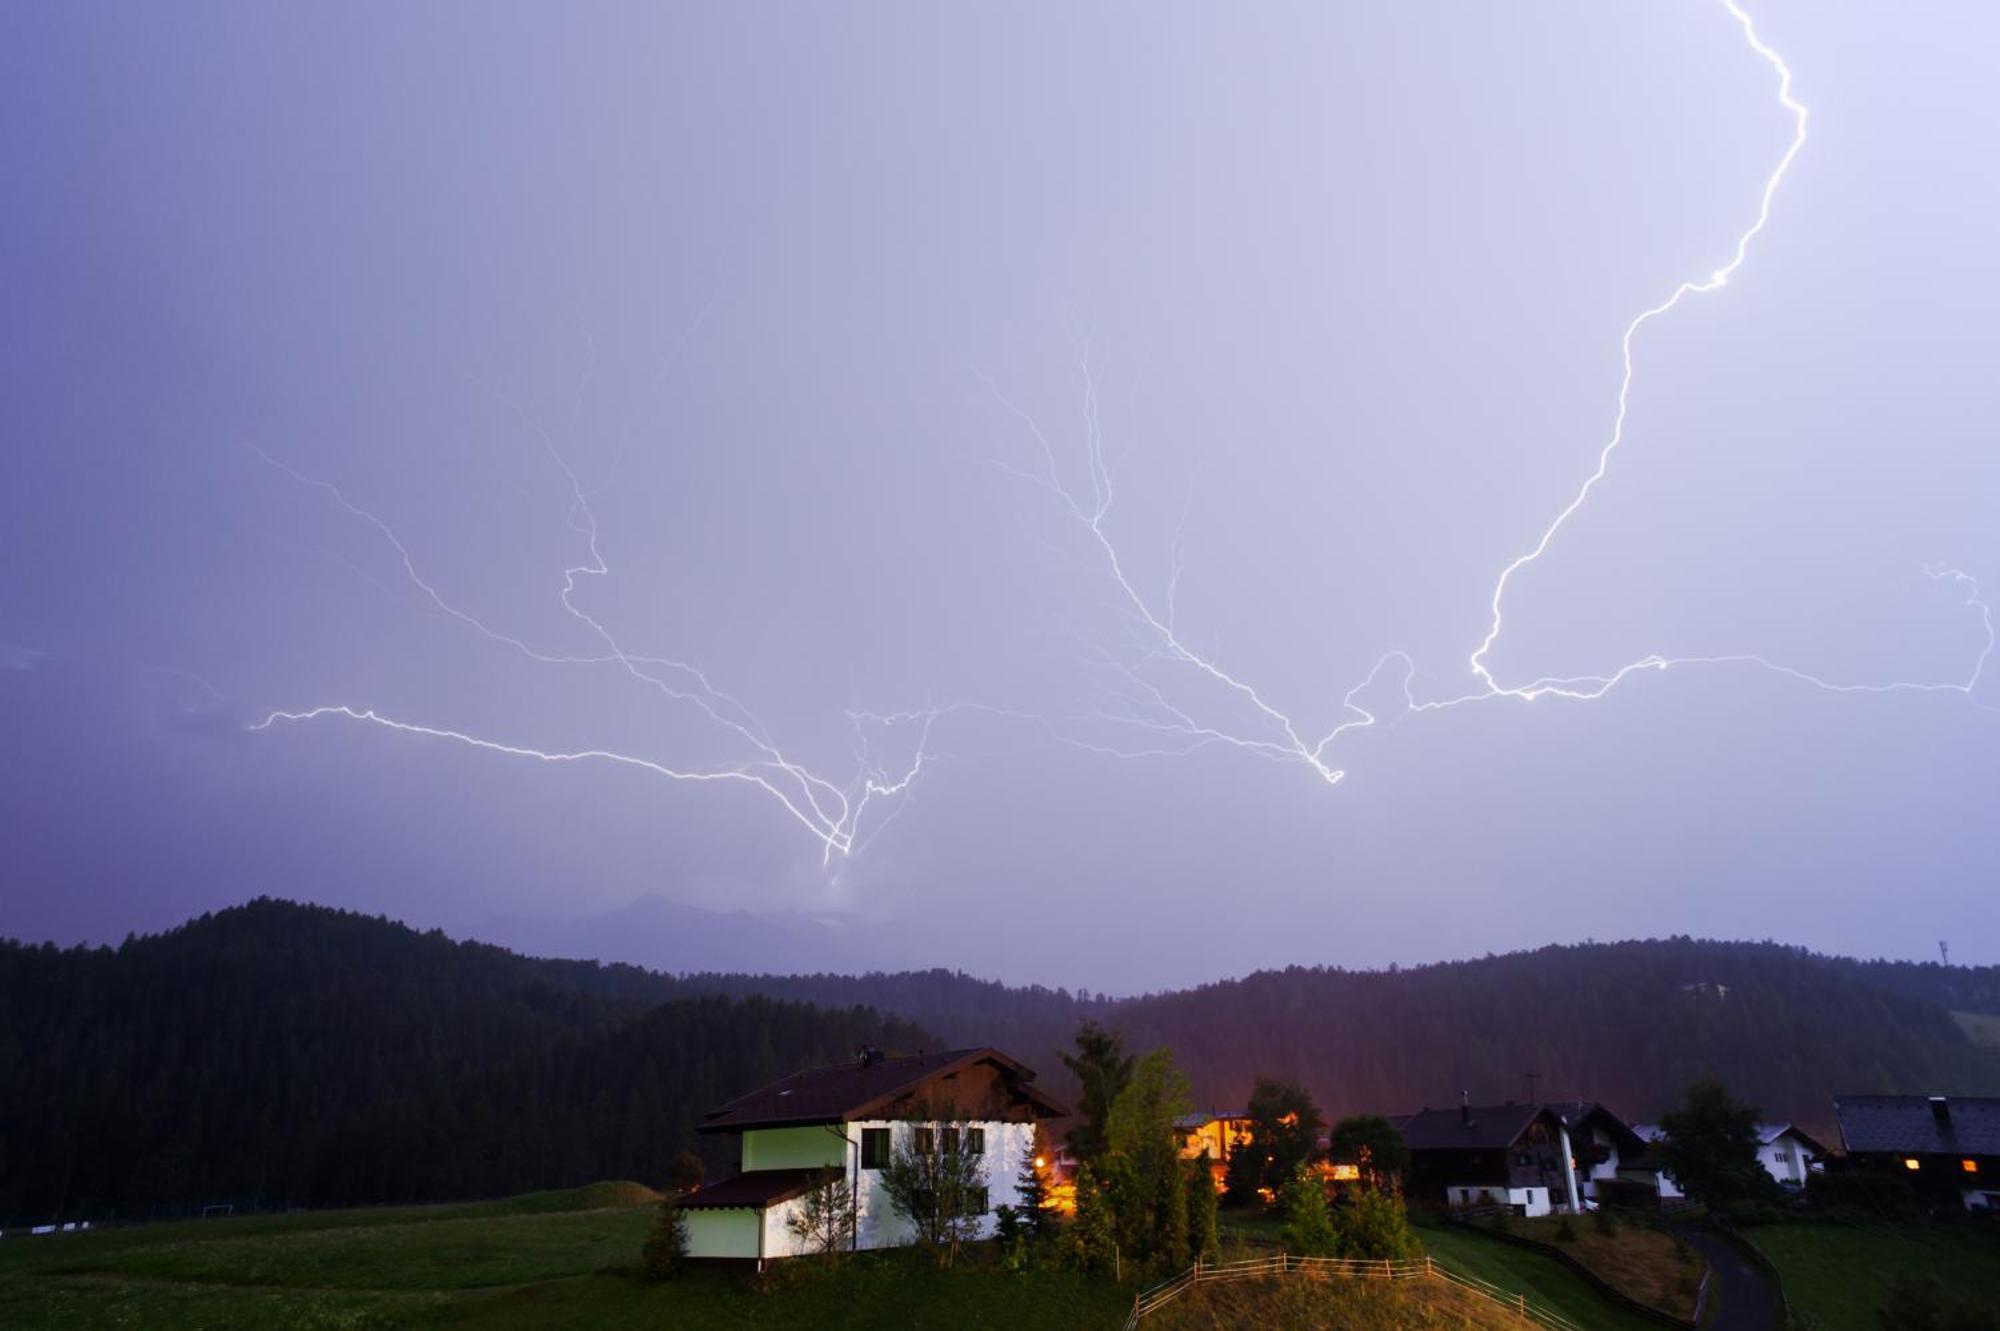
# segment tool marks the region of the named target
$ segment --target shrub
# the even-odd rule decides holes
[[[1352,1188],[1333,1214],[1332,1220],[1336,1233],[1338,1254],[1343,1257],[1376,1260],[1413,1258],[1422,1254],[1422,1245],[1410,1227],[1406,1207],[1400,1194],[1392,1188]]]
[[[1575,1242],[1578,1236],[1569,1216],[1564,1214],[1561,1218],[1555,1231],[1555,1239],[1560,1242],[1571,1243]]]
[[[655,1222],[644,1243],[641,1254],[641,1277],[650,1282],[668,1279],[680,1273],[686,1267],[689,1242],[686,1217],[671,1195],[660,1204]]]
[[[1301,1173],[1293,1176],[1279,1197],[1286,1217],[1282,1237],[1287,1248],[1297,1255],[1329,1257],[1337,1254],[1341,1240],[1329,1212],[1324,1184]]]

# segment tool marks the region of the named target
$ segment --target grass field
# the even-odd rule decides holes
[[[1607,1331],[1657,1331],[1657,1326],[1604,1299],[1573,1272],[1541,1254],[1458,1228],[1419,1223],[1418,1233],[1428,1253],[1445,1267],[1527,1295],[1529,1299],[1585,1327]],[[1282,1230],[1282,1220],[1272,1215],[1224,1212],[1219,1223],[1226,1240],[1276,1243]]]
[[[1449,1268],[1524,1294],[1531,1300],[1592,1331],[1657,1331],[1659,1326],[1605,1299],[1575,1274],[1549,1257],[1459,1227],[1423,1226],[1418,1232],[1432,1258]]]
[[[2000,1015],[1960,1011],[1954,1011],[1950,1014],[1973,1043],[2000,1049]]]
[[[636,1279],[636,1256],[654,1215],[655,1194],[632,1183],[603,1185],[472,1205],[374,1209],[147,1225],[91,1233],[0,1239],[0,1328],[62,1327],[355,1329],[391,1327],[700,1327],[860,1330],[878,1327],[1082,1331],[1119,1326],[1136,1287],[1062,1273],[1007,1274],[973,1259],[962,1269],[938,1277],[912,1252],[865,1254],[832,1271],[781,1265],[761,1284],[712,1270],[654,1287]],[[1796,1305],[1822,1318],[1827,1331],[1875,1331],[1875,1308],[1895,1269],[1927,1270],[1954,1286],[2000,1299],[2000,1235],[1792,1225],[1757,1230],[1756,1239],[1786,1271]],[[1439,1264],[1518,1292],[1594,1331],[1650,1331],[1653,1325],[1609,1304],[1571,1272],[1542,1255],[1463,1230],[1422,1227],[1419,1234]],[[1316,1290],[1286,1294],[1273,1285],[1268,1321],[1272,1325],[1369,1327],[1392,1295]],[[1230,1326],[1232,1296],[1212,1289],[1177,1315],[1188,1326]],[[1235,1242],[1275,1240],[1277,1220],[1224,1214],[1225,1233]],[[1396,1326],[1423,1327],[1437,1309],[1413,1306]]]
[[[1780,1267],[1794,1310],[1815,1319],[1827,1331],[1878,1331],[1881,1311],[1899,1274],[1933,1278],[1955,1298],[1989,1308],[2000,1301],[2000,1231],[1975,1232],[1956,1227],[1868,1225],[1788,1224],[1749,1229],[1746,1235]]]
[[[1010,1275],[976,1265],[936,1278],[915,1252],[864,1255],[832,1271],[780,1267],[773,1279],[753,1288],[739,1276],[705,1271],[656,1287],[635,1279],[636,1255],[654,1216],[655,1194],[632,1183],[603,1185],[465,1206],[375,1209],[148,1225],[92,1233],[0,1239],[0,1325],[10,1330],[47,1327],[234,1328],[530,1327],[927,1328],[1116,1328],[1130,1305],[1133,1288],[1066,1274]]]
[[[1472,1331],[1521,1331],[1519,1317],[1448,1283],[1423,1281],[1316,1280],[1294,1275],[1276,1279],[1198,1286],[1147,1319],[1146,1331],[1211,1331],[1215,1328],[1268,1328],[1272,1331]]]
[[[1675,1240],[1666,1233],[1627,1222],[1619,1224],[1611,1235],[1600,1233],[1589,1219],[1580,1217],[1571,1222],[1572,1239],[1560,1239],[1562,1220],[1556,1216],[1514,1221],[1514,1231],[1521,1236],[1561,1248],[1611,1286],[1642,1303],[1684,1318],[1693,1317],[1704,1264],[1690,1252],[1684,1261]]]

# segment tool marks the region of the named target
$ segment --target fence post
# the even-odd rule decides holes
[[[1434,1259],[1428,1255],[1425,1256],[1425,1273],[1426,1279],[1436,1279],[1435,1270]]]

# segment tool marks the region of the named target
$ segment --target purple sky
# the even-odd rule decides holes
[[[1508,6],[16,5],[0,13],[0,932],[64,940],[117,938],[267,891],[478,933],[572,919],[653,894],[712,910],[825,921],[843,964],[959,966],[1008,978],[1113,989],[1191,982],[1265,964],[1400,962],[1639,933],[1773,938],[1854,953],[1999,961],[2000,685],[1838,692],[1823,684],[1966,686],[1990,640],[1960,569],[2000,595],[1994,185],[1999,150],[1985,67],[2000,12],[1943,3],[1888,10],[1777,0],[1747,5],[1794,75],[1809,136],[1728,285],[1645,323],[1635,338],[1629,419],[1604,481],[1507,588],[1494,685],[1467,661],[1487,631],[1496,580],[1575,496],[1611,436],[1622,332],[1730,259],[1795,131],[1772,67],[1718,0]],[[903,792],[872,799],[857,823],[815,821],[794,770],[848,787],[907,774],[919,728],[851,716],[941,709]],[[1478,696],[1655,656],[1754,657],[1640,673],[1595,700]],[[651,764],[540,761],[334,715],[251,728],[271,713],[334,706],[542,753],[608,752]],[[1381,718],[1317,755],[1337,785],[1292,751],[1280,715],[1311,747],[1356,702]]]

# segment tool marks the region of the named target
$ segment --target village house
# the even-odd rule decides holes
[[[1440,1203],[1456,1208],[1503,1206],[1522,1216],[1542,1216],[1561,1209],[1573,1212],[1581,1209],[1581,1194],[1569,1163],[1574,1153],[1563,1117],[1541,1104],[1470,1105],[1469,1100],[1456,1109],[1427,1109],[1396,1121],[1408,1148],[1410,1159],[1408,1194],[1413,1201]]]
[[[1759,1161],[1776,1182],[1789,1189],[1803,1188],[1811,1173],[1819,1171],[1830,1154],[1827,1148],[1794,1123],[1758,1123],[1756,1127]],[[1648,1167],[1645,1171],[1660,1201],[1681,1200],[1685,1195],[1671,1174],[1657,1167]],[[1633,1129],[1646,1143],[1665,1140],[1664,1130],[1655,1124],[1639,1124]]]
[[[1180,1138],[1180,1154],[1183,1159],[1194,1160],[1207,1155],[1217,1191],[1223,1190],[1229,1157],[1237,1147],[1251,1140],[1251,1120],[1244,1110],[1219,1110],[1211,1108],[1186,1115],[1176,1120],[1176,1129]]]
[[[1606,1200],[1619,1178],[1619,1171],[1644,1155],[1645,1142],[1640,1133],[1598,1102],[1570,1101],[1550,1104],[1546,1107],[1558,1116],[1568,1133],[1580,1196],[1586,1203]]]
[[[990,1236],[994,1206],[1019,1204],[1016,1182],[1023,1165],[1034,1156],[1038,1123],[1067,1114],[1064,1107],[1032,1084],[1034,1071],[991,1047],[896,1057],[869,1050],[851,1062],[794,1073],[707,1113],[697,1131],[737,1138],[736,1173],[683,1199],[691,1258],[762,1263],[806,1251],[788,1225],[808,1192],[832,1175],[853,1186],[854,1248],[897,1247],[914,1241],[914,1229],[893,1208],[879,1179],[896,1152],[936,1144],[982,1157],[986,1187],[976,1206],[979,1237]]]
[[[1855,1168],[1893,1172],[1908,1179],[1916,1189],[1933,1201],[1956,1200],[1964,1209],[2000,1212],[2000,1099],[1911,1095],[1873,1095],[1838,1097],[1834,1106],[1848,1162]]]

